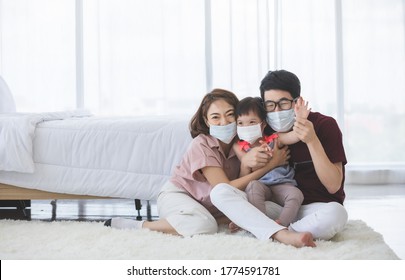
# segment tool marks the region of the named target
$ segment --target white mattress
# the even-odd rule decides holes
[[[91,117],[48,121],[37,123],[33,140],[33,159],[35,167],[34,173],[26,173],[10,171],[0,171],[0,182],[23,187],[61,193],[102,196],[150,200],[155,200],[160,189],[169,177],[174,166],[178,164],[188,145],[192,141],[188,128],[188,118],[146,117],[120,117],[112,118]]]

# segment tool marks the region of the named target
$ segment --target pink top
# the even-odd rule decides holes
[[[233,180],[238,178],[240,169],[240,162],[232,149],[231,148],[228,157],[226,157],[216,138],[208,135],[201,134],[194,138],[188,148],[179,165],[175,167],[170,181],[175,185],[186,190],[191,196],[199,202],[215,217],[223,215],[211,202],[210,197],[210,192],[213,187],[208,182],[201,171],[202,168],[210,166],[213,167],[222,167],[229,180]]]

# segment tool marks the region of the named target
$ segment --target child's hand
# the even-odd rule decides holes
[[[269,145],[264,141],[263,140],[259,140],[259,142],[261,145],[260,147],[264,149],[266,154],[268,154],[271,158],[273,155],[273,149],[271,149]]]
[[[296,102],[294,110],[295,112],[296,117],[307,119],[308,116],[311,110],[311,108],[308,109],[308,102],[306,101],[301,97],[300,96]]]

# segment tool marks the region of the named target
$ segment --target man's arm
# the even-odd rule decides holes
[[[342,183],[343,177],[343,171],[342,162],[332,163],[329,159],[320,141],[315,132],[312,122],[306,119],[297,118],[293,128],[297,135],[300,140],[307,144],[315,169],[317,175],[324,186],[325,186],[329,193],[333,194],[337,192],[340,188]]]

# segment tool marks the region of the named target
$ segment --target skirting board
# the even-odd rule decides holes
[[[390,164],[392,165],[384,164],[348,164],[346,167],[346,179],[345,184],[362,184],[373,185],[396,184],[405,184],[405,166],[402,164]]]

